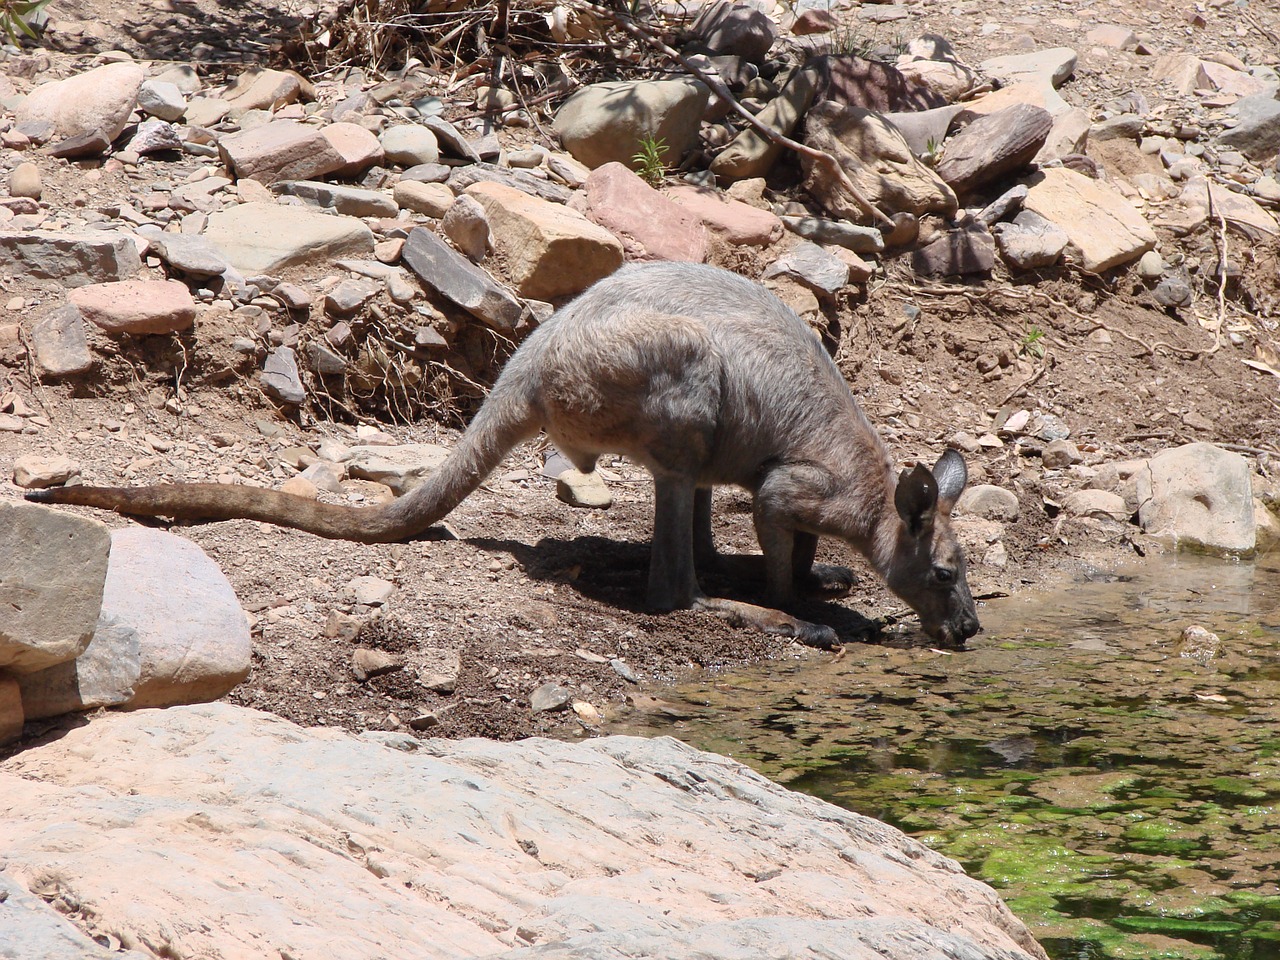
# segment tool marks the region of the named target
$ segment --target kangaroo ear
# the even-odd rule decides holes
[[[947,449],[934,466],[932,472],[937,482],[939,501],[948,511],[960,496],[967,482],[967,469],[962,456],[953,449]]]
[[[894,496],[897,512],[912,536],[918,536],[931,526],[938,501],[938,483],[933,473],[922,465],[917,465],[911,471],[904,470],[900,475]]]

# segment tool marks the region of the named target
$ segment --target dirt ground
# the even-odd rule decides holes
[[[536,443],[520,449],[446,521],[453,538],[383,546],[353,545],[241,521],[179,529],[221,564],[255,625],[253,676],[229,698],[303,723],[382,729],[412,726],[433,735],[512,737],[608,731],[611,719],[629,711],[665,709],[643,693],[645,684],[694,669],[781,657],[833,656],[737,629],[708,615],[643,611],[652,490],[643,474],[624,462],[604,463],[615,504],[607,511],[574,510],[556,500]],[[818,325],[865,409],[901,462],[932,462],[947,445],[990,433],[1009,414],[1023,409],[1063,419],[1090,466],[1131,459],[1197,439],[1229,445],[1280,476],[1280,380],[1242,362],[1277,357],[1277,245],[1232,238],[1226,253],[1241,271],[1220,293],[1214,281],[1199,284],[1194,305],[1175,314],[1161,308],[1131,270],[1104,277],[1050,271],[965,285],[920,282],[891,260],[884,275],[825,310]],[[275,484],[294,472],[286,462],[327,435],[353,443],[352,424],[278,411],[263,397],[242,358],[225,346],[247,321],[229,317],[180,337],[108,348],[96,377],[70,385],[42,385],[24,364],[0,368],[0,397],[10,392],[39,411],[36,434],[0,433],[0,499],[17,500],[22,492],[8,482],[14,457],[35,451],[73,456],[91,484],[225,477]],[[1017,492],[1022,515],[1005,530],[1006,566],[986,566],[972,550],[970,584],[978,598],[1039,586],[1085,566],[1111,566],[1134,555],[1136,527],[1066,520],[1056,511],[1063,495],[1085,484],[1079,472],[1044,470],[1035,444],[1007,441],[967,455],[973,482],[993,482]],[[927,645],[905,609],[849,550],[824,541],[820,559],[854,565],[860,579],[850,598],[798,608],[797,615],[833,626],[846,640],[871,635],[890,645]],[[716,494],[717,539],[726,553],[754,552],[748,497],[727,489]],[[1130,88],[1134,78],[1086,54],[1066,96],[1089,105]],[[1110,4],[1107,20],[1145,23],[1171,46],[1186,46],[1184,21],[1161,5]],[[89,188],[94,204],[107,204],[135,185],[120,170],[61,182],[50,168],[50,189],[70,202]],[[910,28],[950,35],[970,62],[1009,50],[981,40],[973,23],[924,14]],[[416,670],[441,649],[459,651],[461,670],[453,693],[431,692],[418,683]],[[0,278],[0,307],[18,297],[28,313],[58,301],[59,293],[15,277]],[[1208,265],[1219,261],[1222,238],[1210,231],[1184,239],[1162,234],[1162,246]],[[1007,18],[1040,44],[1079,43],[1096,15],[1073,31],[1038,20],[1023,25],[1014,9]],[[406,667],[360,682],[351,668],[356,647],[382,648]],[[427,420],[377,424],[399,441],[451,441],[450,427]],[[347,584],[369,574],[398,587],[384,609],[356,605]],[[534,713],[528,697],[549,681],[570,690],[570,709]],[[751,600],[752,581],[703,578],[709,592]],[[1215,12],[1199,44],[1234,37],[1241,24]],[[355,638],[325,634],[336,611],[366,624]],[[313,283],[324,274],[306,270],[294,279]],[[759,262],[736,264],[750,275]]]

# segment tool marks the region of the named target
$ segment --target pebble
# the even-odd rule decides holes
[[[361,576],[354,579],[348,583],[347,589],[354,597],[357,603],[367,606],[381,606],[386,604],[397,589],[394,584],[386,580],[372,576]]]
[[[599,509],[605,509],[611,506],[613,502],[612,494],[597,471],[585,474],[575,469],[569,469],[560,474],[556,479],[556,495],[559,500],[573,507]]]
[[[374,677],[401,670],[404,666],[403,662],[396,657],[384,651],[359,646],[352,654],[352,670],[357,679],[362,682]]]
[[[569,690],[553,682],[549,682],[541,685],[532,691],[529,698],[531,710],[535,713],[557,711],[565,708],[570,702],[572,695]]]
[[[34,162],[24,162],[17,165],[9,175],[9,194],[13,197],[23,197],[36,200],[41,198],[43,190],[42,177],[39,169]]]

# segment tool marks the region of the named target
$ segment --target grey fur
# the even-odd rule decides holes
[[[702,265],[662,263],[627,266],[594,286],[536,330],[513,355],[475,419],[442,468],[412,493],[384,507],[359,510],[324,505],[257,488],[197,484],[142,488],[57,488],[31,497],[48,502],[83,503],[132,513],[206,519],[249,517],[340,538],[372,542],[412,538],[440,520],[484,480],[512,447],[543,430],[580,470],[590,471],[601,453],[620,453],[649,470],[655,481],[655,516],[647,599],[655,609],[703,608],[768,631],[823,645],[835,643],[835,632],[766,608],[705,597],[698,584],[694,562],[715,562],[710,526],[710,488],[728,483],[750,491],[754,498],[754,522],[765,560],[768,604],[782,607],[794,598],[796,580],[809,574],[818,536],[837,536],[867,557],[891,588],[919,613],[925,632],[946,643],[959,644],[979,629],[966,581],[964,556],[949,526],[949,512],[965,481],[964,461],[949,450],[931,472],[920,466],[896,480],[888,451],[858,406],[838,368],[803,321],[766,289],[733,273]]]

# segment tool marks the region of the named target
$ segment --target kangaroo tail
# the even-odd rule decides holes
[[[136,487],[67,486],[28,491],[25,498],[35,502],[92,506],[131,515],[171,517],[179,520],[210,521],[245,518],[306,531],[326,538],[368,543],[389,542],[415,537],[443,518],[483,481],[515,445],[535,435],[541,425],[530,387],[514,378],[500,378],[488,399],[440,469],[407,495],[383,507],[359,508],[326,504],[278,491],[247,486],[216,484],[176,484]]]

